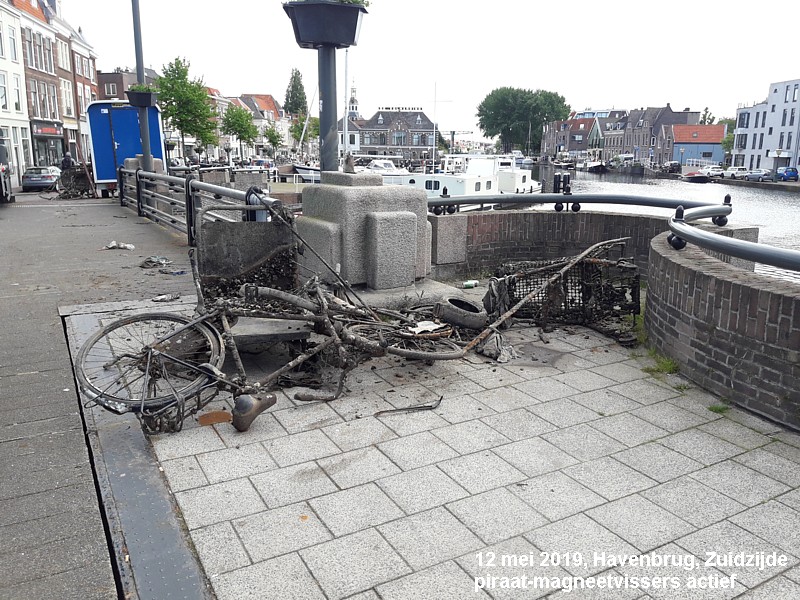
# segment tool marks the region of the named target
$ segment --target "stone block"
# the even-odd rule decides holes
[[[435,216],[431,215],[427,217],[432,230],[431,253],[431,263],[435,265],[465,262],[467,254],[466,250],[467,228],[468,215],[464,214],[454,214],[456,215]]]
[[[415,277],[417,260],[416,250],[417,218],[414,213],[404,211],[400,212],[379,212],[367,214],[366,227],[366,252],[367,283],[373,290],[388,289],[413,285]]]
[[[304,215],[296,220],[296,227],[298,232],[307,243],[311,247],[325,259],[331,267],[336,268],[337,264],[341,265],[342,260],[341,255],[342,244],[341,237],[341,227],[338,223],[317,218],[309,217]],[[335,278],[319,259],[306,249],[303,255],[298,257],[301,267],[300,274],[318,273],[324,281],[332,282]]]
[[[416,216],[416,252],[415,278],[423,278],[429,268],[424,259],[429,253],[426,249],[427,207],[426,196],[422,190],[397,186],[348,186],[321,184],[305,187],[303,191],[303,216],[297,219],[298,232],[306,218],[311,218],[334,223],[339,227],[341,244],[340,251],[342,276],[353,285],[367,284],[367,215],[380,212],[413,212]],[[344,177],[356,177],[348,174],[338,174]],[[327,255],[314,246],[321,255]],[[404,245],[408,245],[408,240],[403,240]]]

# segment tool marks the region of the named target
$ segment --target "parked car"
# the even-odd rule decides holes
[[[732,166],[725,170],[722,178],[738,179],[742,179],[749,171],[746,167],[742,166]]]
[[[662,171],[669,173],[681,173],[681,165],[679,161],[666,161],[662,166]]]
[[[718,165],[712,165],[703,167],[698,170],[699,173],[711,177],[723,177],[725,170],[724,168]]]
[[[745,174],[744,178],[748,181],[757,181],[761,182],[766,181],[772,181],[772,174],[771,170],[767,169],[755,169]]]
[[[776,172],[777,174],[777,178],[781,181],[793,181],[797,182],[799,180],[798,171],[797,167],[779,167]]]
[[[61,171],[58,167],[50,166],[43,166],[41,167],[28,167],[23,174],[22,181],[22,191],[25,192],[36,190],[47,190],[51,189],[56,190],[58,181],[61,175]]]

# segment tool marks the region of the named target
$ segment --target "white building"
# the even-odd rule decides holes
[[[0,144],[5,150],[12,177],[12,185],[20,186],[22,174],[27,166],[33,164],[28,107],[25,97],[25,74],[23,60],[21,31],[19,11],[5,2],[0,2]]]
[[[752,106],[742,106],[737,109],[732,156],[732,165],[754,169],[758,168],[773,169],[784,166],[798,167],[798,150],[800,146],[800,79],[770,84],[766,100]]]

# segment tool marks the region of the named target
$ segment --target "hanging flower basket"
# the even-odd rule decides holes
[[[149,107],[157,105],[157,92],[150,92],[127,90],[126,92],[130,105],[138,107]]]
[[[345,48],[357,44],[363,14],[367,12],[363,5],[340,2],[336,0],[301,0],[284,3],[283,7],[292,22],[296,41],[301,48],[314,49],[325,46],[331,46],[335,48]]]

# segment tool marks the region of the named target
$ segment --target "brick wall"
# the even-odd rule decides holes
[[[649,278],[645,324],[650,342],[662,353],[679,362],[681,373],[703,388],[738,405],[795,428],[800,428],[800,285],[768,276],[741,271],[710,256],[690,245],[681,251],[674,251],[666,241],[666,233],[651,240],[649,261]]]

